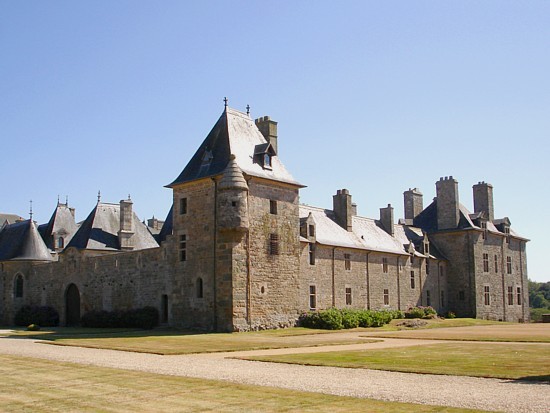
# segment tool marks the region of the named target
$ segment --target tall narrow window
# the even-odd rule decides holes
[[[485,272],[489,272],[489,257],[488,253],[483,253],[483,271]]]
[[[383,299],[384,305],[389,305],[389,291],[388,289],[384,289],[383,292]]]
[[[430,290],[427,290],[426,293],[426,302],[427,306],[431,306],[431,301]]]
[[[441,289],[440,294],[441,307],[445,307],[445,292],[446,291],[442,290]]]
[[[429,264],[429,260],[427,259],[426,258],[425,265],[425,269],[426,275],[429,275],[429,268],[430,268]]]
[[[350,287],[346,287],[345,292],[345,299],[346,305],[351,305],[352,303],[352,290]]]
[[[180,235],[179,244],[179,258],[181,262],[186,261],[187,256],[186,251],[187,241],[187,237],[185,234],[181,234],[183,235]]]
[[[411,289],[415,289],[415,275],[414,271],[411,271],[410,274],[410,283]]]
[[[23,276],[19,274],[16,278],[15,281],[15,297],[18,298],[22,298],[23,296],[23,290],[24,286],[23,282]]]
[[[179,211],[180,215],[188,214],[187,213],[187,198],[180,198],[179,203]]]
[[[347,253],[344,255],[345,270],[351,270],[351,254]]]
[[[382,258],[383,272],[384,273],[388,273],[388,262],[387,258]]]
[[[517,305],[521,305],[522,303],[521,287],[517,287],[516,289],[517,297]]]
[[[485,222],[481,222],[481,227],[483,231],[482,234],[482,238],[485,240],[487,237],[487,223]]]
[[[314,285],[310,285],[309,288],[309,307],[311,310],[315,310],[317,306],[316,305],[316,286]]]
[[[507,293],[508,301],[508,305],[513,305],[513,288],[512,286],[508,286],[507,289],[508,295]]]
[[[309,245],[309,261],[310,265],[315,265],[315,259],[316,261],[315,252],[315,244],[311,243]]]
[[[508,243],[510,242],[510,229],[509,227],[505,227],[504,230],[505,235],[506,233],[505,242]]]
[[[161,297],[161,323],[163,323],[163,324],[168,322],[168,295],[164,294]]]
[[[277,215],[277,201],[274,200],[270,200],[270,214]]]
[[[278,234],[270,234],[269,250],[269,254],[272,255],[279,255],[279,239]]]
[[[507,256],[507,274],[512,274],[512,260],[511,256]]]
[[[311,224],[308,226],[309,230],[309,236],[311,237],[315,237],[315,226]]]
[[[59,237],[58,240],[57,247],[60,248],[64,248],[64,239],[63,237]]]
[[[494,269],[495,273],[498,273],[498,257],[495,253],[494,258]]]
[[[488,286],[484,286],[484,304],[487,306],[491,305],[490,304],[490,287]]]
[[[199,298],[203,298],[203,282],[202,278],[198,277],[196,281],[196,297]]]

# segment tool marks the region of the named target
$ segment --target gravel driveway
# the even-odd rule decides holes
[[[0,338],[0,353],[130,370],[136,370],[168,375],[224,380],[233,382],[339,395],[384,400],[512,412],[550,412],[550,388],[549,384],[519,382],[510,380],[389,372],[373,370],[291,365],[238,360],[229,357],[263,354],[278,354],[285,352],[325,351],[330,348],[267,350],[232,353],[220,353],[170,356],[51,345],[28,339]],[[377,343],[332,347],[333,349],[380,348],[421,344],[416,340],[388,340],[383,343]],[[422,340],[426,345],[431,341]]]

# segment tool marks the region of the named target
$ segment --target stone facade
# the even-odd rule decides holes
[[[239,331],[293,326],[302,312],[330,308],[405,309],[431,304],[441,315],[453,310],[457,315],[508,321],[528,321],[526,240],[511,230],[509,220],[493,218],[492,186],[483,182],[474,186],[475,213],[469,213],[458,201],[458,182],[451,177],[437,181],[437,199],[424,209],[421,192],[415,188],[404,192],[405,218],[395,223],[392,205],[380,209],[380,219],[358,217],[348,189],[340,189],[333,197],[333,211],[298,204],[301,187],[284,168],[277,155],[277,123],[266,117],[253,121],[247,115],[228,108],[180,175],[170,186],[173,193],[173,206],[159,233],[158,227],[149,234],[134,214],[130,198],[117,204],[99,204],[77,231],[67,221],[66,204],[60,204],[49,225],[41,232],[44,242],[62,232],[70,242],[63,248],[50,242],[40,247],[41,255],[16,255],[14,246],[18,241],[27,252],[26,240],[33,239],[33,245],[41,242],[32,220],[6,225],[0,232],[0,322],[11,325],[16,311],[23,305],[50,305],[59,311],[62,324],[77,322],[80,315],[92,310],[121,310],[149,306],[158,307],[163,325],[212,331]]]

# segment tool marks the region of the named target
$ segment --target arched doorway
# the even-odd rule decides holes
[[[80,325],[80,294],[78,288],[75,284],[70,284],[66,291],[65,297],[66,309],[66,325],[69,326]]]

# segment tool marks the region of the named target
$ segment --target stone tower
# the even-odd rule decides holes
[[[455,229],[458,225],[460,216],[459,213],[459,205],[458,182],[451,176],[443,178],[436,182],[437,204],[437,226],[438,230]]]

